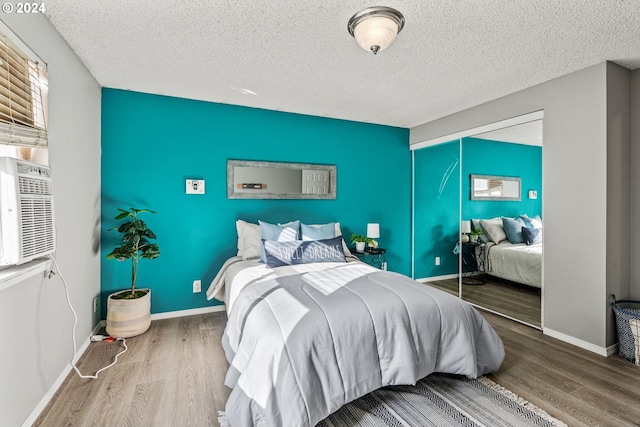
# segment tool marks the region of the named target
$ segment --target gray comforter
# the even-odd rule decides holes
[[[499,369],[504,357],[503,343],[494,330],[472,306],[450,295],[396,273],[381,271],[361,263],[348,263],[323,270],[274,278],[249,284],[241,291],[233,305],[223,339],[223,346],[230,365],[225,384],[233,389],[226,406],[226,415],[232,427],[265,426],[313,426],[346,403],[384,386],[402,384],[411,384],[433,372],[455,373],[472,378]]]

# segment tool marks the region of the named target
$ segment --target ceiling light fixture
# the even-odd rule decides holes
[[[405,21],[403,15],[398,11],[389,7],[377,6],[362,10],[351,17],[348,23],[348,32],[355,38],[357,42],[363,49],[372,51],[374,55],[388,47],[392,43],[396,36],[402,29]]]

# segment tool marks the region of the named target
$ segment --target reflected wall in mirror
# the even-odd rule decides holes
[[[336,183],[337,169],[335,165],[327,165],[296,163],[235,160],[227,160],[227,198],[232,199],[336,199]]]
[[[413,171],[413,277],[420,281],[439,281],[445,290],[457,296],[459,295],[457,278],[458,270],[458,257],[454,250],[460,231],[460,140],[456,140],[412,151]]]
[[[506,201],[508,200],[521,201],[521,179],[517,177],[491,176],[485,175],[478,175],[470,174],[471,184],[471,200],[499,200]]]
[[[516,177],[520,182],[520,196],[498,199],[483,197],[473,197],[473,179],[462,179],[461,220],[471,222],[472,230],[482,230],[479,242],[462,244],[461,254],[475,262],[466,272],[463,268],[460,280],[460,294],[464,300],[536,327],[541,327],[542,251],[542,241],[531,241],[528,245],[522,228],[534,228],[531,221],[527,222],[523,218],[542,218],[542,120],[532,122],[462,139],[461,175],[467,177],[479,175],[494,177]],[[543,221],[535,219],[536,226],[541,226]],[[462,255],[460,263],[466,263]],[[496,187],[490,183],[487,187]]]

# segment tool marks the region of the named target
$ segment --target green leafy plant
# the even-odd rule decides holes
[[[469,234],[475,236],[479,236],[484,234],[484,231],[481,229],[475,229],[468,233]]]
[[[122,234],[122,244],[111,251],[106,257],[111,260],[125,261],[131,259],[132,264],[131,287],[131,293],[123,293],[121,299],[134,299],[145,295],[145,292],[135,290],[139,260],[140,258],[151,259],[157,258],[160,254],[157,243],[151,243],[149,239],[156,239],[156,235],[149,229],[144,221],[138,218],[138,215],[142,213],[156,213],[147,209],[138,209],[132,208],[125,210],[119,208],[120,213],[114,218],[117,220],[127,220],[118,227],[111,228],[109,231],[116,230]]]
[[[354,244],[358,242],[364,242],[368,244],[371,244],[374,240],[363,235],[355,234],[356,233],[350,235],[351,244]]]

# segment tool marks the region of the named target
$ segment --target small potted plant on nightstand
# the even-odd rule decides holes
[[[107,259],[115,259],[119,261],[131,260],[131,289],[117,292],[109,295],[107,302],[107,323],[106,330],[109,335],[118,338],[126,338],[144,333],[150,327],[150,289],[136,289],[136,282],[139,262],[140,258],[155,259],[160,255],[157,243],[151,243],[149,239],[156,239],[156,235],[149,229],[144,221],[137,217],[142,213],[156,213],[150,210],[132,208],[128,210],[117,209],[121,212],[114,219],[119,220],[127,220],[118,227],[109,230],[116,230],[122,234],[122,244],[107,255]]]
[[[356,250],[356,251],[360,252],[364,252],[365,248],[365,244],[369,243],[369,244],[374,240],[363,235],[359,235],[354,233],[350,236],[351,242],[351,244],[355,244]]]
[[[484,234],[484,231],[480,229],[474,229],[476,230],[472,230],[469,234],[469,242],[474,243],[478,242],[479,236]]]

